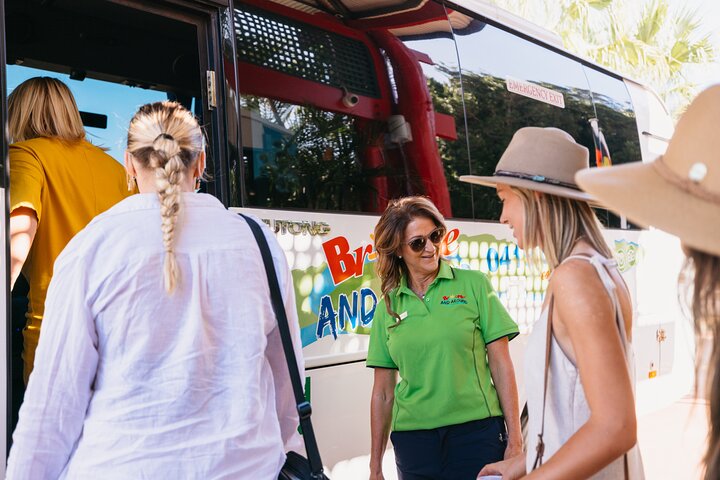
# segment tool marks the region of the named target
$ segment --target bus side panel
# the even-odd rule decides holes
[[[334,468],[336,464],[345,459],[352,459],[369,455],[370,443],[370,409],[371,389],[374,373],[373,369],[366,367],[364,361],[314,369],[306,371],[306,388],[310,388],[310,399],[313,411],[313,425],[324,465]]]

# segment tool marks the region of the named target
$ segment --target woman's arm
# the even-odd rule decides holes
[[[509,342],[506,336],[490,343],[487,347],[488,362],[495,387],[497,391],[508,432],[508,444],[503,458],[507,459],[522,453],[523,445],[519,414],[519,408],[518,393],[514,370],[509,351]]]
[[[370,409],[371,413],[371,442],[370,465],[370,479],[383,479],[382,466],[382,461],[389,437],[394,399],[394,389],[397,382],[397,370],[385,368],[374,368],[374,380],[372,392]]]
[[[527,478],[532,480],[549,479],[557,480],[586,478],[599,471],[633,447],[636,442],[636,422],[634,400],[624,352],[616,324],[612,303],[593,267],[585,262],[576,261],[561,266],[553,274],[552,283],[555,299],[555,311],[553,319],[553,328],[557,325],[559,331],[558,342],[572,347],[586,398],[591,412],[589,420],[540,468],[532,472]]]
[[[36,212],[28,207],[19,207],[12,211],[10,218],[10,243],[11,265],[11,290],[14,285],[19,275],[26,260],[33,242],[37,229],[38,222]]]

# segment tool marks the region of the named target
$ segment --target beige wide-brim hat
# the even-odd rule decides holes
[[[576,143],[572,136],[563,130],[555,128],[525,127],[515,132],[508,146],[500,159],[492,176],[463,175],[459,179],[464,182],[493,187],[503,184],[584,201],[593,201],[592,196],[582,191],[575,182],[575,173],[589,167],[589,153],[587,148]]]
[[[607,207],[628,217],[631,221],[644,226],[653,226],[678,236],[684,244],[707,253],[720,255],[720,84],[704,91],[693,101],[679,121],[665,154],[653,162],[592,169],[579,172],[576,178],[579,185]]]

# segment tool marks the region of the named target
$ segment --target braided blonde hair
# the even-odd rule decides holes
[[[134,159],[144,167],[153,169],[156,176],[156,183],[161,210],[163,242],[165,250],[164,267],[164,285],[167,292],[172,294],[179,281],[179,271],[174,250],[177,219],[181,208],[181,184],[187,172],[194,167],[200,154],[204,149],[204,138],[198,122],[190,112],[178,103],[169,101],[144,105],[139,109],[130,122],[127,149]]]

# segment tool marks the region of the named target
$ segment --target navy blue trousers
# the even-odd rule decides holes
[[[487,464],[502,460],[507,443],[507,433],[503,417],[491,417],[491,418],[427,430],[402,431],[392,432],[390,437],[393,444],[399,480],[475,480],[478,473]]]

